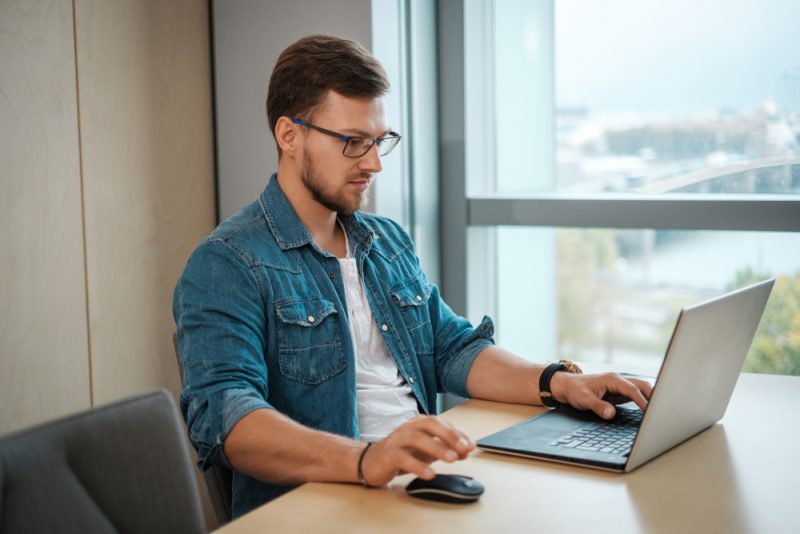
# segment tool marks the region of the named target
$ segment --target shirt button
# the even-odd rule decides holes
[[[333,281],[334,279],[335,281],[336,275],[334,273],[329,273],[329,279]]]
[[[389,328],[387,324],[383,324],[382,323],[381,328],[384,332],[388,331]]]
[[[315,317],[313,315],[309,315],[307,319],[309,323],[314,323],[315,321]]]
[[[423,300],[421,296],[420,295],[416,295],[416,301],[421,302]]]
[[[408,381],[409,381],[410,384],[414,384],[414,380],[413,377],[409,377]]]

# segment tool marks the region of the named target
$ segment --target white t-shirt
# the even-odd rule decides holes
[[[400,372],[394,360],[389,354],[370,309],[363,283],[358,272],[356,261],[352,256],[348,242],[346,258],[339,260],[348,310],[350,328],[356,353],[356,366],[358,417],[361,439],[367,441],[378,441],[390,433],[400,425],[418,414],[417,402],[410,387]]]

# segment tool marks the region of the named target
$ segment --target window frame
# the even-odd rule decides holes
[[[543,194],[512,198],[500,196],[469,196],[467,192],[466,169],[464,18],[464,0],[439,0],[439,73],[441,213],[440,231],[442,280],[442,294],[456,313],[467,314],[470,291],[467,272],[468,258],[467,234],[470,228],[481,227],[490,228],[505,225],[592,228],[773,231],[800,232],[800,198],[787,195],[734,195],[712,194],[607,194],[587,195]],[[489,250],[486,256],[492,256],[492,241],[489,237],[485,243]],[[481,272],[492,271],[490,266],[476,266]]]

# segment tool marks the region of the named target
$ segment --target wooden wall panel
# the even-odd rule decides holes
[[[0,434],[89,407],[90,399],[81,209],[81,192],[72,15],[71,2],[62,1],[0,2],[0,159],[3,168],[0,183]]]
[[[172,289],[192,249],[214,226],[214,197],[208,9],[206,0],[118,0],[76,0],[76,24],[84,178],[89,306],[91,334],[93,391],[96,404],[154,387],[164,387],[176,392],[180,386],[170,338],[174,328],[171,311]]]

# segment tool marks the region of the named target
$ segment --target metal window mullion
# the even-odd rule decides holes
[[[466,191],[465,141],[466,137],[465,127],[464,13],[463,0],[440,0],[438,22],[439,31],[438,42],[440,133],[440,197],[441,201],[440,222],[441,265],[442,275],[441,292],[454,312],[467,315],[467,225],[468,207]]]
[[[610,198],[588,197],[482,198],[468,198],[468,226],[518,225],[558,227],[633,228],[698,230],[771,231],[800,232],[800,200],[773,195],[741,198],[682,195],[654,196],[614,196]]]
[[[399,33],[400,41],[398,45],[400,56],[400,62],[403,75],[403,92],[404,96],[401,100],[404,105],[403,116],[405,122],[404,129],[409,132],[413,132],[414,124],[413,120],[414,112],[413,108],[414,102],[413,93],[413,71],[411,63],[411,11],[410,0],[403,0],[398,3],[398,18],[401,27]],[[408,200],[406,208],[409,233],[413,239],[417,239],[416,209],[415,178],[415,146],[412,138],[411,142],[407,142],[406,153],[405,191]]]

